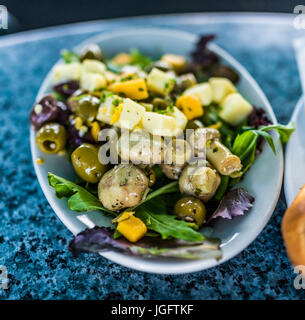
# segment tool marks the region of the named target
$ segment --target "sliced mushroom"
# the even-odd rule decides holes
[[[200,161],[200,163],[193,164],[189,165],[183,170],[181,175],[179,179],[179,184],[180,192],[183,194],[195,196],[204,201],[205,202],[209,201],[214,195],[219,185],[221,180],[219,175],[215,169],[206,161]]]
[[[118,141],[117,146],[117,150],[122,160],[131,162],[135,164],[158,164],[162,163],[164,156],[164,142],[162,138],[157,136],[152,137],[149,133],[143,130],[139,130],[132,132],[127,132],[123,133]]]
[[[190,159],[192,154],[190,145],[186,140],[182,139],[175,139],[165,146],[164,164],[161,165],[161,167],[163,172],[168,178],[172,179],[177,180],[186,164]]]
[[[220,141],[220,134],[218,130],[211,128],[198,128],[191,134],[190,138],[190,142],[193,147],[194,153],[197,156],[203,157],[206,156],[207,160],[215,167],[220,174],[225,175],[233,175],[240,171],[242,167],[241,161],[238,156],[232,154],[230,150]]]
[[[143,198],[148,190],[148,185],[149,181],[147,177],[143,171],[139,168],[131,164],[125,165],[120,164],[116,166],[112,169],[106,172],[101,179],[98,185],[98,193],[99,199],[105,208],[114,211],[118,211],[123,209],[132,207],[140,203]]]

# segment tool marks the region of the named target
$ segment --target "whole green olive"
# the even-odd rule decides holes
[[[193,86],[197,83],[197,81],[193,73],[186,73],[188,74],[184,74],[176,78],[176,81],[174,91],[178,93],[181,93],[187,89]]]
[[[83,119],[92,121],[95,119],[100,102],[100,100],[96,97],[92,96],[88,94],[85,94],[70,98],[68,103],[72,111],[78,116],[82,117]]]
[[[193,222],[200,226],[204,223],[206,216],[206,209],[203,203],[198,199],[194,197],[182,197],[175,205],[174,210],[174,214],[178,217],[182,219],[187,222]]]
[[[199,128],[203,128],[204,127],[202,122],[200,120],[196,119],[188,121],[186,128],[187,129],[191,129],[195,130]]]
[[[84,143],[72,152],[71,158],[73,166],[78,176],[87,182],[91,183],[95,183],[99,182],[99,181],[106,170],[106,166],[100,163],[98,156],[98,147],[88,143]]]
[[[154,98],[152,102],[153,106],[155,110],[165,110],[170,104],[166,99],[158,98]]]
[[[165,72],[169,71],[173,69],[167,62],[159,60],[160,61],[156,61],[150,64],[145,70],[148,74],[153,68],[156,68],[160,70]]]
[[[234,84],[238,82],[239,78],[239,75],[235,70],[228,66],[220,65],[216,65],[212,70],[212,76],[217,77],[223,77],[227,78],[233,82]]]
[[[103,61],[105,58],[100,48],[97,44],[91,44],[83,49],[80,53],[79,56],[79,60],[82,61],[86,59],[91,59],[96,60]]]
[[[67,139],[67,135],[65,127],[57,123],[48,123],[41,127],[40,129],[37,133],[36,138],[36,143],[38,147],[42,152],[49,153],[51,154],[56,153],[65,148]]]

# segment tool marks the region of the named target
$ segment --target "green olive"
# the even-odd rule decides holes
[[[186,128],[187,129],[191,129],[195,130],[199,128],[203,128],[204,127],[202,122],[199,120],[197,119],[193,119],[195,120],[188,121]]]
[[[83,49],[80,53],[79,56],[80,61],[82,61],[86,59],[92,59],[96,60],[103,61],[105,58],[99,46],[95,44],[91,44]]]
[[[239,75],[238,74],[235,70],[228,66],[220,65],[216,65],[212,70],[212,76],[217,77],[223,77],[227,78],[233,82],[233,83],[237,83],[239,79]]]
[[[98,148],[91,144],[87,143],[84,143],[72,152],[71,158],[73,166],[78,176],[87,182],[91,183],[95,183],[99,182],[99,181],[106,170],[106,166],[100,163],[98,156]]]
[[[70,98],[68,103],[71,109],[76,115],[81,117],[87,120],[93,121],[95,119],[100,102],[100,100],[96,97],[92,96],[88,94],[84,94],[82,95]]]
[[[41,127],[40,129],[37,133],[36,138],[36,143],[39,149],[44,152],[52,154],[64,149],[66,145],[67,137],[66,131],[65,127],[57,123],[48,123]]]
[[[154,98],[152,102],[154,109],[160,110],[164,110],[169,106],[169,102],[167,100],[160,98]]]
[[[193,222],[200,226],[204,223],[206,216],[206,209],[203,203],[198,199],[194,197],[182,197],[175,205],[174,210],[174,214],[187,222]]]
[[[165,72],[169,71],[173,69],[167,62],[159,60],[159,61],[154,62],[149,65],[146,69],[145,71],[148,73],[154,68],[156,68],[160,70]]]
[[[180,93],[193,86],[197,83],[197,81],[194,75],[195,74],[189,73],[185,74],[184,74],[178,77],[177,76],[175,87],[175,92]]]

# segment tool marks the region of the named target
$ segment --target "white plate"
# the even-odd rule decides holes
[[[305,183],[305,120],[304,99],[305,98],[301,97],[298,102],[295,109],[291,119],[295,123],[296,129],[292,135],[287,145],[285,155],[286,155],[285,162],[285,174],[284,185],[286,200],[288,205],[290,205],[298,193],[300,189]]]
[[[198,260],[194,261],[155,259],[147,259],[129,256],[113,252],[102,253],[103,256],[115,262],[130,268],[151,273],[170,274],[188,273],[203,270],[215,266],[233,257],[247,247],[260,233],[272,215],[280,193],[283,171],[283,159],[282,148],[277,138],[275,143],[278,156],[274,156],[267,143],[262,153],[246,176],[241,185],[249,191],[256,199],[254,206],[251,211],[243,217],[237,217],[232,220],[218,220],[215,225],[213,235],[222,239],[223,258],[219,261],[212,260]],[[139,28],[137,29],[126,29],[99,35],[92,38],[78,46],[76,50],[88,43],[98,43],[108,56],[134,48],[150,54],[168,52],[189,56],[197,40],[197,36],[184,32],[160,28]],[[35,132],[31,128],[31,148],[33,161],[38,180],[47,199],[57,215],[70,231],[75,234],[87,227],[92,227],[96,225],[109,225],[109,220],[97,212],[80,215],[68,209],[66,200],[57,199],[52,188],[48,185],[47,176],[48,171],[72,180],[74,173],[71,165],[64,157],[42,154],[35,145]],[[239,91],[252,103],[265,109],[269,118],[275,123],[276,118],[268,101],[259,86],[246,70],[226,52],[212,43],[209,48],[221,57],[224,63],[231,66],[240,73],[240,79],[238,86]],[[37,97],[38,101],[43,95],[51,90],[49,73],[42,85]],[[35,160],[41,156],[46,162],[42,165],[38,165]]]

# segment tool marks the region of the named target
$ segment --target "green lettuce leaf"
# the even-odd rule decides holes
[[[278,132],[280,137],[280,140],[282,144],[286,143],[295,129],[294,123],[290,123],[286,125],[277,124],[259,127],[258,129],[254,129],[251,127],[242,127],[242,133],[238,134],[234,141],[233,145],[231,149],[232,153],[238,156],[241,160],[243,167],[239,177],[230,180],[230,184],[231,186],[240,181],[243,174],[245,174],[255,161],[255,153],[257,145],[257,141],[259,136],[263,137],[267,142],[271,148],[274,154],[276,154],[276,150],[273,138],[269,132],[270,130],[274,130]]]
[[[141,205],[136,210],[135,215],[143,221],[146,225],[148,229],[156,232],[160,234],[163,239],[175,238],[180,239],[186,241],[201,241],[205,238],[201,234],[197,232],[192,228],[194,224],[190,224],[186,222],[181,220],[177,220],[175,216],[173,215],[166,214],[166,206],[161,203],[163,202],[159,199],[155,199],[155,201],[151,201]]]
[[[55,175],[49,172],[48,177],[49,184],[55,189],[56,195],[59,198],[68,198],[68,205],[70,209],[77,212],[81,212],[95,210],[99,210],[116,215],[116,213],[109,210],[103,207],[99,200],[92,194],[84,188],[79,186],[78,185],[58,176]]]

